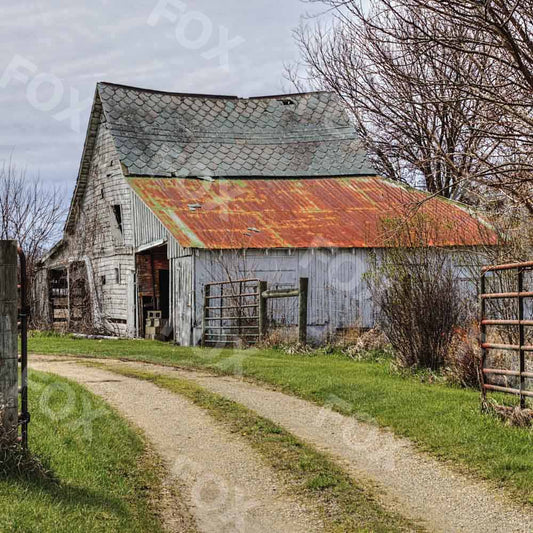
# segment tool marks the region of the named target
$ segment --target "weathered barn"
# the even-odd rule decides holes
[[[244,98],[167,93],[99,82],[95,96],[77,182],[62,240],[47,256],[41,275],[41,314],[50,321],[73,329],[94,328],[124,336],[141,336],[148,311],[159,310],[172,328],[174,341],[184,345],[197,344],[201,335],[204,284],[233,277],[257,277],[276,287],[295,286],[299,277],[309,277],[308,323],[314,337],[353,324],[372,326],[372,307],[363,277],[369,263],[369,251],[384,246],[382,219],[397,215],[408,204],[425,198],[423,193],[377,177],[367,164],[364,152],[340,101],[331,93],[323,92],[255,98]],[[439,198],[430,198],[421,208],[436,215],[444,228],[441,238],[446,245],[476,246],[484,240],[479,222],[465,208]],[[292,316],[282,317],[289,324]]]

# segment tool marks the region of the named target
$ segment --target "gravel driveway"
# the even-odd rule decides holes
[[[301,399],[234,377],[216,376],[203,372],[180,370],[150,364],[118,363],[151,372],[173,375],[194,381],[203,387],[240,403],[280,425],[296,436],[335,457],[355,478],[369,480],[381,488],[383,505],[419,522],[430,531],[481,533],[533,533],[533,515],[532,510],[509,501],[504,492],[488,484],[463,475],[416,449],[410,441],[395,437],[392,433]],[[333,397],[331,403],[343,401]]]
[[[260,460],[247,443],[237,435],[228,432],[200,408],[181,397],[145,381],[123,377],[98,369],[83,367],[72,361],[49,360],[32,357],[31,369],[54,373],[78,382],[107,401],[136,426],[142,430],[160,455],[168,464],[186,500],[186,505],[193,516],[198,530],[207,533],[244,532],[257,533],[311,533],[323,530],[320,520],[312,509],[285,492],[283,480]],[[175,518],[167,523],[170,531],[184,531],[181,527],[171,526],[181,522]]]
[[[150,364],[104,360],[98,361],[105,364],[122,365],[150,372],[188,379],[211,391],[238,402],[280,425],[299,438],[334,457],[355,479],[368,481],[378,488],[382,505],[418,522],[429,531],[481,533],[533,533],[533,514],[531,508],[513,503],[506,496],[503,490],[460,473],[416,449],[412,443],[370,423],[363,423],[329,409],[236,377],[218,376],[203,372],[177,369]],[[90,368],[82,370],[73,362],[58,362],[52,357],[34,358],[33,368],[54,372],[79,381],[114,405],[137,425],[145,430],[148,437],[159,443],[158,452],[177,466],[177,476],[185,480],[190,495],[195,480],[204,473],[213,473],[233,486],[241,487],[258,506],[246,514],[246,531],[317,531],[317,519],[301,504],[283,495],[283,483],[256,458],[251,450],[237,438],[229,435],[199,408],[180,398],[149,383],[121,377],[118,385],[105,383],[111,374]],[[219,527],[226,518],[224,512],[207,513],[193,503],[192,508],[202,531],[236,531]],[[184,470],[180,465],[185,456],[200,465],[200,473],[184,479]],[[342,402],[339,398],[331,397],[331,404]]]

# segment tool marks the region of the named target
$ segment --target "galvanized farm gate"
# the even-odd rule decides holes
[[[517,395],[522,408],[526,408],[526,397],[533,397],[533,390],[528,390],[526,386],[526,380],[533,380],[533,369],[528,369],[526,363],[526,354],[533,351],[533,345],[527,345],[526,328],[533,327],[533,320],[525,318],[526,299],[533,298],[533,289],[526,290],[525,283],[525,273],[533,271],[533,262],[525,262],[486,267],[482,269],[480,294],[481,310],[481,322],[482,378],[482,390],[484,399],[488,391],[494,391]],[[492,350],[510,351],[518,355],[518,369],[502,368],[492,368],[487,366],[488,353]],[[497,326],[507,328],[518,328],[518,343],[512,344],[487,342],[487,328],[491,326]],[[487,277],[491,274],[500,273],[504,272],[513,275],[515,290],[507,292],[492,292],[487,289]],[[496,318],[487,316],[487,302],[490,300],[516,301],[513,318]],[[510,387],[489,382],[489,376],[504,376],[517,378],[518,386]]]
[[[256,279],[243,279],[232,281],[216,282],[205,284],[202,346],[217,346],[236,345],[240,343],[252,345],[264,338],[268,328],[267,311],[267,299],[290,298],[297,297],[299,301],[298,326],[298,337],[301,344],[307,344],[308,286],[308,278],[300,278],[298,287],[293,288],[268,290],[267,282]]]
[[[261,282],[257,279],[242,279],[233,281],[215,282],[205,285],[202,345],[207,346],[215,346],[236,345],[243,341],[249,344],[255,344],[259,340],[261,319],[260,314],[260,308]]]

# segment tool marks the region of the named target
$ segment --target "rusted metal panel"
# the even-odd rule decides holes
[[[435,221],[439,228],[436,245],[471,246],[496,243],[495,233],[460,205],[440,198],[431,198],[419,191],[376,177],[352,177],[348,178],[294,179],[223,179],[211,181],[176,178],[128,178],[129,183],[137,194],[183,247],[217,249],[308,248],[350,248],[383,247],[392,244],[384,227],[391,220],[403,214],[412,206]]]

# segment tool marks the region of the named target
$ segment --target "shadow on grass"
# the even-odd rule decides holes
[[[18,487],[25,493],[37,492],[41,494],[46,494],[55,502],[66,508],[78,509],[83,508],[94,508],[100,511],[106,510],[118,516],[127,517],[131,515],[126,504],[118,497],[105,496],[100,492],[61,481],[48,465],[48,461],[33,454],[16,443],[8,448],[4,446],[0,450],[0,481],[7,481],[13,488]]]
[[[38,482],[59,483],[50,466],[48,461],[39,457],[21,445],[13,435],[0,428],[0,480]]]
[[[131,514],[126,503],[118,497],[111,497],[103,495],[102,493],[85,487],[81,487],[66,483],[62,483],[56,479],[35,479],[13,478],[12,481],[25,491],[37,491],[41,493],[45,492],[51,499],[55,503],[60,504],[62,508],[67,509],[93,508],[99,512],[106,511],[116,516],[129,517]]]

